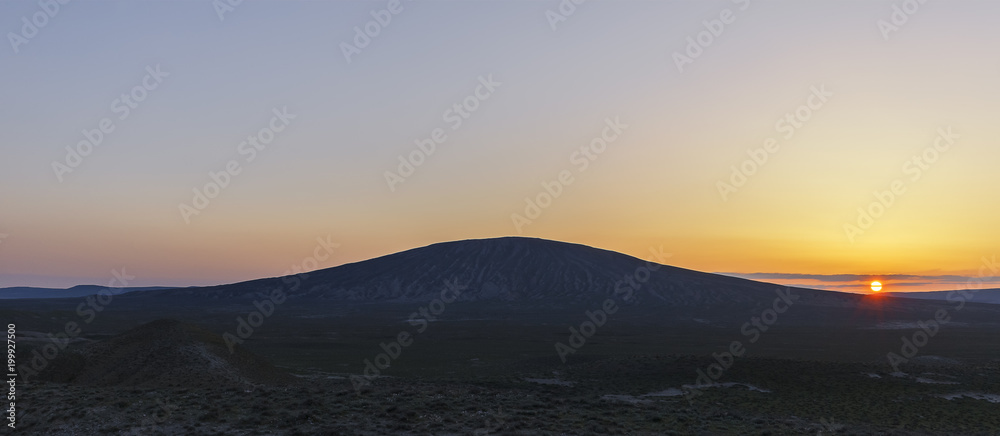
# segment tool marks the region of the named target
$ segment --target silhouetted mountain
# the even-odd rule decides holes
[[[435,244],[373,259],[312,272],[300,277],[271,278],[220,286],[149,292],[134,297],[145,298],[169,296],[219,299],[242,298],[258,298],[276,289],[282,289],[292,299],[305,299],[371,302],[427,301],[440,295],[447,281],[466,286],[458,301],[595,301],[614,296],[621,298],[626,295],[629,281],[638,285],[632,302],[636,304],[682,306],[742,305],[773,301],[781,286],[662,265],[653,271],[642,269],[649,265],[646,261],[616,252],[575,244],[523,237],[505,237],[493,239],[467,240]],[[851,306],[863,299],[861,295],[806,289],[795,289],[803,304],[831,306]]]
[[[95,295],[108,288],[103,286],[91,285],[79,285],[71,288],[65,289],[30,287],[16,287],[0,288],[0,299],[27,299],[50,298],[69,298]],[[131,292],[172,289],[170,287],[128,287],[113,289],[114,295]]]
[[[929,292],[893,292],[884,294],[894,297],[901,298],[929,300],[946,301],[950,294],[953,299],[963,295],[955,294],[959,291],[931,291]],[[968,292],[973,296],[967,300],[973,303],[981,303],[1000,304],[1000,289],[983,289],[979,290],[973,289],[963,291]]]

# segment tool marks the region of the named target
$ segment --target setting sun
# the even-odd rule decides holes
[[[874,292],[878,292],[882,290],[882,285],[880,282],[876,281],[871,283],[871,288]]]

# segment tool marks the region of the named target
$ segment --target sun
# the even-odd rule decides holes
[[[871,283],[871,288],[874,292],[878,292],[882,290],[882,285],[879,281],[875,281]]]

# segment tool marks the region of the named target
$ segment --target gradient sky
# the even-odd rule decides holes
[[[999,252],[1000,78],[1000,4],[983,1],[928,2],[885,40],[877,22],[892,19],[894,1],[588,1],[552,28],[546,13],[559,7],[560,1],[408,1],[374,39],[347,63],[341,46],[390,2],[247,1],[220,17],[210,1],[75,1],[65,5],[16,53],[9,41],[40,8],[36,1],[0,2],[0,29],[6,36],[0,57],[0,286],[105,284],[117,268],[137,277],[130,285],[193,285],[225,283],[281,274],[313,255],[320,238],[340,244],[318,267],[330,267],[442,241],[518,234],[592,245],[644,258],[651,247],[663,247],[676,266],[830,289],[863,291],[869,278],[883,277],[889,290],[953,289],[984,271],[981,266]],[[104,118],[112,119],[116,129],[60,183],[51,167]],[[243,171],[188,224],[178,209],[232,159]],[[437,127],[448,137],[405,182],[390,190],[384,176]],[[297,117],[250,163],[237,150],[242,140],[268,126],[274,108],[285,108]],[[907,190],[853,242],[843,228],[897,179]],[[574,179],[541,215],[518,231],[511,218],[565,170]],[[781,148],[724,201],[717,187],[770,137]],[[158,66],[170,75],[122,121],[111,108],[116,98],[142,83],[147,68]],[[673,57],[727,8],[735,19],[681,72]],[[629,127],[582,171],[572,153],[601,135],[609,117]],[[480,77],[502,83],[456,130],[444,112],[475,93]],[[950,127],[960,137],[913,181],[903,165],[933,146],[938,130]],[[788,139],[775,123],[806,104],[815,86],[833,94]]]

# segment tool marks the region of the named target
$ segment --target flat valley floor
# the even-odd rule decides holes
[[[584,321],[582,307],[524,309],[517,320],[496,320],[475,305],[449,307],[449,314],[418,333],[405,320],[412,308],[406,304],[318,310],[329,315],[316,317],[317,307],[288,305],[255,330],[242,347],[274,365],[273,372],[287,375],[286,381],[235,385],[196,383],[184,377],[131,386],[36,381],[19,387],[19,433],[55,435],[106,434],[137,435],[311,435],[316,434],[489,435],[573,435],[596,434],[651,435],[1000,435],[1000,342],[995,327],[945,326],[920,352],[916,360],[893,369],[885,359],[915,329],[808,326],[790,317],[778,322],[753,343],[740,331],[740,323],[665,323],[625,307],[562,363],[554,344],[569,341],[569,327]],[[98,342],[155,318],[180,319],[220,336],[236,328],[232,307],[207,314],[192,308],[161,309],[155,313],[123,303],[90,324],[75,348]],[[722,385],[701,389],[693,396],[683,395],[736,339],[745,343],[746,355],[734,359],[717,380]],[[56,332],[69,314],[47,305],[47,311],[26,311],[28,302],[17,312],[22,331]],[[356,389],[357,377],[402,330],[415,334],[387,368]],[[743,320],[743,313],[724,317]]]

